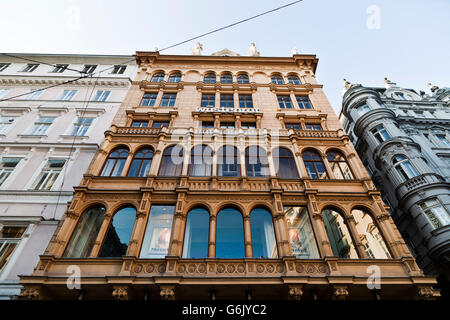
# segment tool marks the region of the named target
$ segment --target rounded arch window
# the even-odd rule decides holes
[[[101,176],[120,176],[124,167],[126,160],[128,156],[128,148],[124,147],[117,147],[110,152],[101,173]]]
[[[136,216],[136,209],[132,207],[125,207],[116,212],[112,218],[109,226],[98,257],[121,257],[126,254],[133,229]]]
[[[303,206],[284,206],[284,210],[285,214],[292,253],[296,258],[303,259],[319,259],[320,257],[315,237],[310,218],[307,208]]]
[[[225,145],[219,149],[217,158],[218,164],[218,175],[225,177],[235,177],[240,176],[240,166],[239,153],[237,148],[233,146],[229,145]]]
[[[277,174],[280,179],[295,179],[299,178],[294,157],[291,151],[285,148],[276,148],[273,152],[273,156],[275,168]]]
[[[296,75],[288,75],[288,79],[289,83],[297,85],[300,85],[301,83],[299,77]]]
[[[232,207],[228,207],[219,211],[217,218],[216,235],[216,258],[245,258],[243,218],[240,211]]]
[[[221,75],[220,80],[222,84],[231,84],[233,81],[232,74],[228,72],[226,72]]]
[[[345,158],[342,154],[341,152],[333,150],[334,151],[328,151],[327,154],[327,159],[330,165],[331,170],[333,174],[336,179],[343,179],[350,180],[354,179],[354,177],[350,168]]]
[[[276,75],[272,75],[271,78],[272,83],[277,84],[284,84],[284,81],[282,76],[278,74],[274,74]]]
[[[412,165],[409,159],[406,157],[402,155],[396,155],[393,159],[393,163],[394,167],[403,180],[404,181],[411,179],[419,174],[417,172],[416,170]]]
[[[249,78],[247,74],[239,74],[237,77],[237,82],[240,84],[248,84],[249,82]]]
[[[215,83],[216,83],[216,74],[212,72],[209,72],[205,74],[204,79],[204,83],[210,83],[208,84]]]
[[[180,81],[181,79],[181,73],[179,72],[175,72],[171,74],[170,75],[168,81],[168,82],[172,83],[176,83]]]
[[[333,209],[329,208],[322,211],[322,215],[326,231],[334,256],[341,258],[353,259],[357,259],[358,257],[351,235],[343,218],[339,212]]]
[[[63,255],[63,257],[82,258],[89,257],[96,240],[99,231],[103,222],[106,210],[103,206],[97,205],[99,206],[94,206],[84,211],[79,218],[77,224]]]
[[[191,155],[189,167],[189,176],[211,176],[212,172],[212,150],[209,146],[203,145],[196,145],[191,150]]]
[[[208,257],[209,231],[209,213],[205,208],[198,207],[190,210],[187,216],[184,238],[183,249],[183,258],[204,258]]]
[[[184,151],[182,147],[178,145],[174,145],[176,146],[171,146],[166,148],[163,153],[160,166],[159,173],[160,176],[172,176],[170,177],[180,176],[182,172]]]
[[[160,82],[164,80],[165,74],[162,72],[159,72],[155,73],[152,77],[151,82]]]
[[[129,177],[146,177],[148,174],[151,164],[153,157],[153,149],[149,147],[145,147],[140,149],[135,153],[128,174]]]
[[[266,151],[262,148],[258,146],[249,146],[245,151],[246,169],[248,177],[267,177],[270,175],[269,170],[269,166]]]
[[[320,156],[317,152],[313,151],[305,151],[302,156],[305,167],[309,177],[312,179],[328,179],[328,176],[324,165]]]
[[[251,235],[253,254],[253,258],[278,258],[277,246],[273,226],[272,216],[269,211],[263,208],[256,208],[251,211],[250,217],[251,229]]]

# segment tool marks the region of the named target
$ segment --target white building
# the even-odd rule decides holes
[[[0,55],[0,240],[0,299],[9,299],[20,293],[20,288],[18,275],[30,274],[44,252],[73,194],[73,187],[79,184],[104,136],[114,116],[127,92],[136,71],[135,59],[131,56],[89,55],[11,54],[10,56]],[[40,92],[34,90],[54,86]],[[84,77],[74,82],[69,82],[80,77]]]

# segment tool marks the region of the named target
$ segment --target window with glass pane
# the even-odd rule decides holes
[[[415,169],[410,162],[405,156],[401,155],[398,155],[394,157],[393,162],[395,168],[404,181],[408,180],[418,175],[417,171]]]
[[[106,211],[104,207],[100,206],[96,206],[88,209],[82,213],[78,220],[77,224],[63,255],[63,257],[80,258],[85,258],[89,256],[94,245],[99,231],[103,222],[105,213]]]
[[[8,129],[15,120],[18,117],[12,116],[4,116],[0,117],[0,134],[5,134]]]
[[[450,143],[447,139],[445,135],[436,135],[436,136],[441,143],[444,147],[450,147]]]
[[[256,123],[254,122],[242,122],[241,124],[241,128],[244,129],[256,129]]]
[[[6,96],[9,91],[9,89],[0,89],[0,98],[2,98]]]
[[[432,224],[434,228],[440,228],[449,224],[450,224],[450,218],[449,214],[446,209],[445,209],[437,198],[432,198],[421,203],[420,206]]]
[[[53,186],[62,170],[66,160],[54,160],[48,160],[46,164],[43,168],[40,174],[33,185],[32,189],[37,190],[51,190],[52,186]]]
[[[269,168],[266,151],[264,149],[257,146],[249,146],[245,151],[246,166],[247,176],[250,177],[267,177],[270,175]]]
[[[251,235],[253,254],[253,258],[278,258],[277,246],[273,226],[272,215],[265,209],[261,208],[257,208],[252,210],[250,217],[251,229]]]
[[[253,106],[252,95],[239,95],[239,106],[242,108],[253,108]]]
[[[327,159],[330,165],[332,171],[336,179],[345,179],[350,180],[354,179],[353,175],[347,162],[343,155],[339,152],[335,151],[331,151],[327,152]]]
[[[146,177],[148,174],[151,164],[153,156],[153,151],[150,147],[146,147],[137,151],[134,156],[129,170],[128,175],[130,177]]]
[[[50,72],[57,73],[62,73],[66,70],[69,65],[67,64],[56,64],[54,69]]]
[[[1,272],[9,260],[20,241],[22,237],[25,232],[27,227],[23,226],[16,226],[0,225],[0,272]]]
[[[189,176],[203,176],[207,177],[211,176],[212,172],[212,149],[205,145],[197,145],[191,149],[191,155],[189,167]]]
[[[165,74],[161,72],[157,72],[159,73],[156,73],[152,76],[151,81],[152,82],[160,82],[164,80]]]
[[[280,75],[273,75],[271,78],[272,83],[277,84],[284,84],[284,81],[282,76]]]
[[[152,128],[156,128],[169,127],[169,121],[153,121],[152,124]]]
[[[27,64],[23,70],[21,71],[24,72],[32,72],[40,65],[38,64]]]
[[[27,94],[23,96],[23,99],[30,100],[35,100],[39,98],[41,96],[42,92],[41,90],[36,89],[30,89],[30,93]]]
[[[95,118],[81,117],[77,117],[76,122],[74,122],[73,127],[71,133],[72,136],[85,136],[85,135],[92,123],[94,119]]]
[[[385,242],[377,226],[372,218],[370,214],[362,210],[356,209],[351,211],[356,223],[357,234],[361,237],[364,248],[369,258],[378,259],[388,259],[392,257],[388,250]]]
[[[286,130],[287,129],[301,130],[301,128],[300,124],[296,123],[285,123]]]
[[[296,99],[300,109],[313,109],[312,103],[311,102],[308,96],[296,96]]]
[[[204,83],[211,84],[211,83],[215,83],[216,81],[216,77],[215,73],[207,73],[204,78]]]
[[[217,217],[216,234],[216,258],[245,258],[243,218],[240,212],[233,208],[225,208],[220,210]]]
[[[55,118],[41,118],[43,117],[39,118],[34,122],[33,128],[32,126],[28,134],[33,135],[44,135],[47,131],[48,129],[51,125]]]
[[[172,205],[151,205],[150,214],[148,221],[140,254],[140,258],[152,258],[163,259],[167,255],[170,242],[171,231],[174,212],[176,207]]]
[[[0,63],[0,72],[4,71],[6,68],[10,66],[10,63]]]
[[[235,128],[235,123],[233,122],[220,122],[220,128],[225,129],[231,129]]]
[[[202,94],[201,103],[201,107],[214,107],[215,105],[215,94]]]
[[[111,73],[114,74],[123,74],[125,71],[127,66],[125,65],[114,65],[114,67]]]
[[[59,99],[60,100],[68,101],[72,100],[72,99],[75,95],[77,91],[78,90],[64,90]]]
[[[159,173],[160,176],[170,176],[175,177],[181,175],[183,163],[183,148],[178,145],[175,146],[167,147],[164,151],[161,162]]]
[[[311,179],[328,179],[328,176],[320,155],[315,152],[311,151],[307,151],[303,153],[303,161],[306,168],[306,170],[308,174]]]
[[[319,124],[305,124],[306,130],[308,130],[321,131],[322,129],[321,125]]]
[[[247,84],[249,83],[249,79],[248,75],[244,74],[239,74],[237,77],[237,82],[240,84]]]
[[[143,97],[141,102],[141,106],[154,106],[157,98],[157,93],[145,93]]]
[[[349,231],[340,213],[334,210],[330,209],[324,209],[322,213],[323,220],[326,231],[334,256],[341,258],[353,259],[357,259],[358,257],[354,244]]]
[[[295,179],[299,178],[294,158],[290,150],[283,148],[277,148],[273,150],[273,157],[275,169],[279,178],[282,179]]]
[[[371,110],[371,108],[366,104],[362,104],[364,105],[361,105],[357,107],[357,111],[361,114],[363,114]]]
[[[84,65],[84,70],[83,68],[82,73],[86,73],[90,74],[94,72],[97,67],[97,65]]]
[[[292,254],[297,258],[302,259],[319,259],[320,257],[319,252],[312,227],[308,211],[306,207],[292,206],[285,206],[284,209],[287,225],[290,245],[291,245]]]
[[[234,101],[233,94],[221,94],[220,97],[220,106],[223,107],[234,107]]]
[[[226,73],[222,74],[220,78],[220,82],[223,84],[231,84],[233,79],[232,80],[232,75],[229,73]]]
[[[174,106],[175,104],[177,94],[175,93],[164,93],[161,102],[161,106]]]
[[[148,121],[142,121],[134,120],[133,122],[132,120],[131,127],[148,127]]]
[[[288,78],[289,83],[297,85],[300,85],[301,83],[299,77],[295,75],[289,75]]]
[[[180,81],[181,79],[181,73],[177,73],[179,72],[175,73],[172,73],[169,77],[168,82],[171,83],[176,83]]]
[[[398,92],[395,94],[398,99],[401,100],[406,100],[406,99],[403,93],[399,92]]]
[[[184,238],[183,251],[182,258],[204,258],[208,257],[209,229],[209,213],[206,209],[202,208],[195,208],[190,210],[187,216]]]
[[[107,231],[101,248],[99,253],[99,257],[121,257],[126,255],[127,250],[134,224],[136,216],[136,210],[130,206],[125,208],[121,209],[117,212],[113,216]]]
[[[14,170],[18,163],[20,162],[21,158],[3,158],[0,163],[0,186],[4,183]]]
[[[277,97],[279,105],[279,108],[283,109],[284,108],[293,108],[292,102],[289,96],[287,95],[281,95],[277,96]]]
[[[239,154],[237,148],[233,146],[226,145],[220,148],[218,154],[218,175],[226,177],[236,177],[240,175],[240,167]]]
[[[102,90],[97,90],[97,91],[93,99],[93,101],[100,102],[105,102],[108,98],[111,92],[110,91]]]
[[[386,130],[383,125],[379,125],[370,131],[372,132],[372,133],[375,137],[380,143],[385,141],[391,138],[389,134]]]
[[[115,149],[109,154],[108,158],[105,163],[104,167],[102,171],[101,176],[120,176],[121,174],[127,158],[128,156],[128,149],[123,147],[120,147]]]
[[[201,123],[201,127],[204,128],[214,128],[215,126],[214,127],[214,122],[210,121],[202,121]]]

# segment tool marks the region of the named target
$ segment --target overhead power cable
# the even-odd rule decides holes
[[[56,68],[59,66],[55,64],[52,64],[27,58],[7,53],[0,53],[2,55],[14,58],[21,59],[27,61],[36,63],[41,64],[52,66],[52,67]],[[67,67],[64,69],[77,72],[81,74],[86,74],[86,73],[79,70],[74,69]]]

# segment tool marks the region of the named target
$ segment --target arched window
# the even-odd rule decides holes
[[[339,258],[344,258],[357,259],[358,257],[354,244],[349,231],[340,213],[332,209],[326,209],[322,211],[322,215],[327,235],[334,255]]]
[[[153,152],[152,148],[148,147],[144,147],[137,151],[134,156],[129,170],[128,175],[130,177],[146,177],[148,174],[151,164],[153,156]]]
[[[165,74],[162,72],[157,72],[159,73],[155,73],[152,77],[151,82],[160,82],[164,80]]]
[[[240,212],[233,208],[225,208],[220,210],[217,217],[216,246],[216,258],[245,258],[243,218]]]
[[[288,78],[289,83],[297,85],[300,85],[301,83],[299,77],[295,75],[289,75]]]
[[[159,173],[160,176],[172,176],[170,177],[180,176],[182,172],[183,160],[183,149],[180,145],[173,146],[167,147],[164,151],[161,162]]]
[[[396,170],[403,180],[404,181],[408,180],[418,175],[417,171],[415,169],[410,162],[409,159],[402,155],[396,155],[393,160],[393,163]]]
[[[233,82],[232,75],[231,73],[223,73],[221,76],[220,81],[221,83],[226,84],[231,84]]]
[[[216,83],[216,74],[212,72],[208,72],[210,73],[205,74],[204,79],[204,83]]]
[[[269,170],[269,166],[266,152],[263,148],[256,146],[249,146],[245,151],[246,169],[248,177],[266,177],[270,175]]]
[[[191,150],[191,155],[189,167],[189,176],[205,176],[207,177],[212,175],[212,149],[205,145],[196,145]]]
[[[324,165],[320,156],[320,155],[313,151],[307,151],[303,153],[303,161],[306,168],[308,174],[311,179],[327,179],[328,177]]]
[[[168,81],[170,83],[176,83],[180,81],[181,79],[181,73],[177,72],[170,74]]]
[[[345,179],[350,180],[354,179],[354,177],[346,160],[342,154],[340,152],[336,151],[328,151],[327,154],[327,159],[330,165],[332,171],[336,179]]]
[[[237,82],[240,84],[248,84],[249,82],[249,78],[247,74],[239,74],[237,77]]]
[[[81,214],[75,229],[67,246],[63,255],[63,257],[81,258],[89,257],[104,219],[105,209],[103,206],[96,206],[88,209]]]
[[[271,78],[272,83],[277,84],[284,84],[284,81],[282,76],[278,74],[274,75],[272,75]]]
[[[295,179],[299,178],[294,158],[290,150],[283,148],[276,148],[273,152],[273,156],[275,168],[277,174],[280,179]]]
[[[273,226],[272,215],[265,209],[261,208],[257,208],[252,210],[250,217],[251,229],[251,236],[253,252],[253,258],[276,258],[278,257],[276,241]]]
[[[364,211],[357,209],[352,210],[352,214],[356,222],[356,227],[357,231],[368,257],[376,259],[385,259],[392,258],[390,254],[381,233],[371,217],[371,215]]]
[[[225,145],[219,149],[217,161],[218,161],[218,176],[231,177],[235,177],[240,176],[240,168],[239,153],[237,148],[229,145]]]
[[[101,173],[101,176],[120,176],[121,174],[127,158],[128,156],[128,149],[125,147],[118,147],[111,151]]]
[[[183,253],[182,258],[204,258],[208,257],[209,231],[209,213],[206,209],[202,208],[195,208],[190,210],[187,216],[184,238]]]
[[[134,224],[136,216],[136,210],[131,207],[125,207],[115,213],[109,226],[101,249],[98,257],[121,257],[126,254],[127,250]]]

